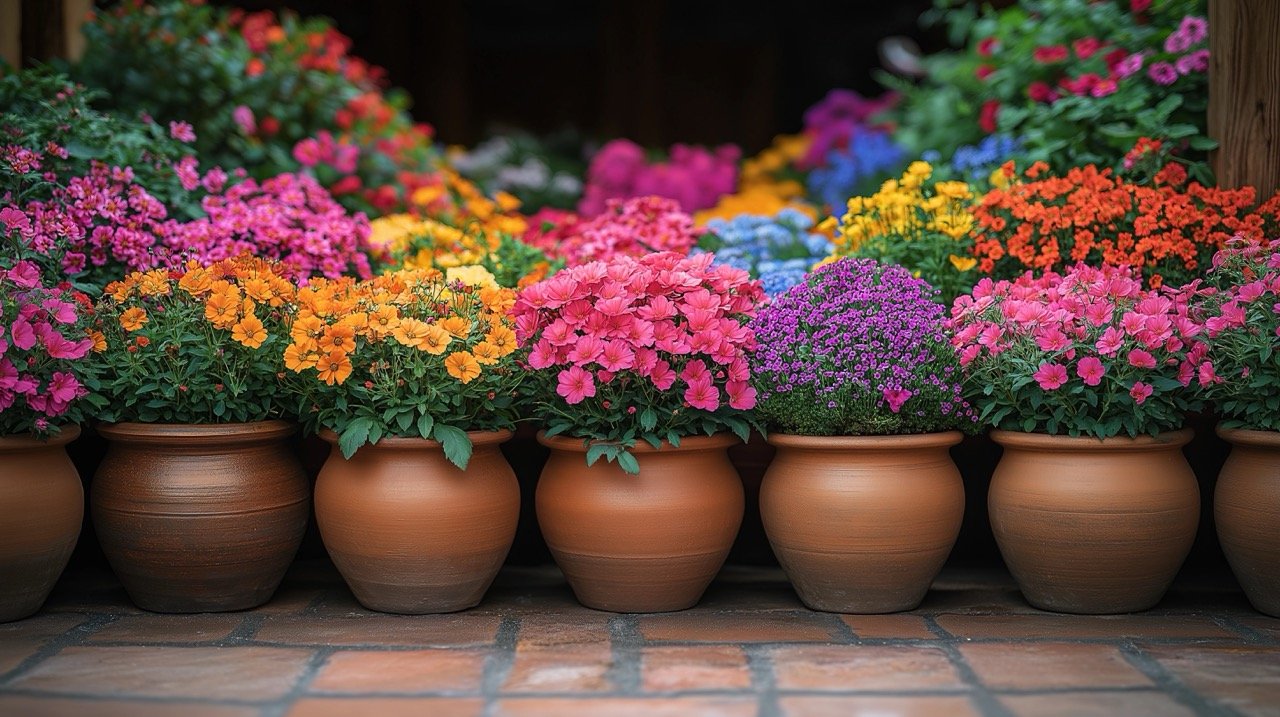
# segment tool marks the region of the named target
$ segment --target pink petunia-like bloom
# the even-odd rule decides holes
[[[684,399],[691,407],[709,411],[716,411],[720,406],[720,394],[709,375],[690,383],[684,393]]]
[[[596,393],[596,386],[592,373],[578,366],[572,366],[559,372],[558,379],[557,393],[566,400],[567,404],[574,405],[580,403],[586,398],[594,397]]]
[[[1175,67],[1167,62],[1155,62],[1148,69],[1148,76],[1157,84],[1166,86],[1172,84],[1178,79],[1179,75]]]
[[[1139,405],[1143,404],[1154,392],[1154,388],[1150,385],[1141,381],[1136,381],[1130,389],[1129,394],[1134,400]]]
[[[752,410],[757,404],[757,391],[747,380],[730,380],[725,386],[729,399],[729,404],[732,408],[740,410]]]
[[[256,121],[254,113],[252,109],[245,105],[237,105],[232,112],[232,119],[240,131],[246,135],[252,135],[256,133],[257,129]]]
[[[912,391],[900,388],[884,388],[882,391],[882,396],[892,413],[898,413],[906,402],[914,395]]]
[[[1133,349],[1127,355],[1127,360],[1130,366],[1142,369],[1154,369],[1157,365],[1157,361],[1153,355],[1147,351],[1140,349]]]
[[[169,121],[169,133],[172,138],[185,143],[191,143],[196,141],[196,135],[191,124],[183,121]]]
[[[1105,373],[1105,367],[1100,360],[1095,357],[1087,356],[1079,361],[1076,368],[1077,374],[1084,382],[1087,386],[1096,386],[1100,384]]]
[[[1054,363],[1042,363],[1033,375],[1033,377],[1042,390],[1051,391],[1058,389],[1068,381],[1068,374],[1066,368],[1060,364]]]

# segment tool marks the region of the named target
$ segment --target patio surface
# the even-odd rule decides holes
[[[947,571],[917,612],[886,616],[840,616],[803,609],[778,570],[730,567],[693,611],[661,615],[616,615],[579,608],[555,568],[507,568],[480,608],[452,615],[413,617],[383,615],[360,609],[328,563],[298,563],[273,602],[244,613],[177,616],[146,614],[133,607],[110,574],[79,570],[64,579],[47,607],[37,617],[0,626],[0,715],[221,716],[428,715],[663,717],[667,715],[784,716],[999,715],[1280,715],[1280,622],[1252,611],[1229,579],[1183,582],[1152,612],[1118,617],[1072,617],[1039,612],[1027,606],[1004,572]]]

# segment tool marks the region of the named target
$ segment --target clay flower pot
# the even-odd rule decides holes
[[[1280,526],[1280,433],[1263,431],[1219,428],[1217,434],[1232,444],[1231,452],[1221,471],[1215,490],[1214,514],[1219,538],[1228,561],[1252,605],[1261,612],[1280,618]]]
[[[326,549],[359,602],[373,611],[407,614],[452,612],[477,606],[491,584],[512,545],[519,515],[520,491],[514,472],[500,451],[500,444],[513,436],[512,431],[468,432],[474,451],[465,472],[446,460],[440,442],[417,438],[385,438],[361,448],[348,460],[335,447],[318,476],[315,495],[317,521]],[[320,436],[336,445],[338,438],[333,431],[321,430]]]
[[[1199,493],[1196,479],[1180,448],[1189,442],[1193,432],[1184,429],[1154,437],[1096,439],[995,430],[991,437],[1005,449],[993,477],[988,498],[992,528],[1003,557],[1027,600],[1036,608],[1077,614],[1108,614],[1142,611],[1160,601],[1187,555],[1194,540],[1199,518]]]
[[[81,433],[75,426],[64,428],[46,441],[23,436],[0,437],[0,623],[31,616],[42,606],[67,564],[79,536],[84,509],[83,490],[79,476],[64,447]]]
[[[632,449],[640,468],[638,475],[627,475],[621,468],[602,459],[588,467],[582,439],[539,435],[539,440],[552,450],[536,490],[536,509],[541,528],[552,553],[579,601],[587,607],[614,612],[662,612],[686,609],[696,604],[722,565],[742,522],[744,503],[742,483],[728,459],[726,449],[738,441],[731,434],[683,438],[678,448],[665,444],[660,450],[643,443]]]
[[[773,434],[767,440],[778,449],[761,488],[761,513],[774,552],[803,602],[811,609],[845,613],[887,613],[917,608],[948,556],[958,536],[964,510],[964,488],[959,472],[947,450],[962,440],[960,431],[915,435],[859,437],[819,437]]]
[[[91,487],[93,523],[107,558],[133,601],[148,611],[181,613],[232,611],[256,607],[271,599],[300,545],[309,517],[309,485],[301,465],[286,442],[297,428],[283,420],[247,423],[202,425],[123,423],[101,425],[98,431],[111,442]]]

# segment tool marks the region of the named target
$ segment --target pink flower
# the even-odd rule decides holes
[[[1135,368],[1146,369],[1154,369],[1157,365],[1155,358],[1147,351],[1140,349],[1133,349],[1128,353],[1127,358],[1129,364]]]
[[[614,373],[632,368],[635,362],[635,354],[625,341],[616,340],[606,342],[598,360],[602,367],[606,370]]]
[[[577,341],[569,351],[568,358],[571,362],[582,365],[596,361],[604,351],[605,346],[604,341],[594,336],[582,336]]]
[[[528,362],[531,368],[538,369],[544,369],[556,364],[558,360],[556,348],[549,341],[544,338],[536,343],[531,350],[528,358]]]
[[[233,120],[242,133],[246,135],[253,135],[256,131],[256,123],[254,114],[251,108],[245,105],[238,105],[233,109],[232,114]]]
[[[1047,391],[1056,390],[1066,383],[1068,379],[1068,375],[1065,367],[1056,363],[1042,363],[1033,376],[1040,388]]]
[[[7,277],[16,285],[21,288],[34,288],[40,284],[41,279],[39,270],[33,262],[23,260],[16,263],[12,268],[8,270]]]
[[[1148,69],[1148,75],[1155,83],[1166,86],[1173,84],[1177,79],[1179,75],[1174,66],[1166,62],[1158,62],[1152,64]]]
[[[1129,395],[1134,399],[1136,403],[1140,405],[1144,403],[1146,399],[1152,395],[1154,391],[1153,387],[1140,381],[1136,381],[1130,390]]]
[[[732,408],[740,410],[749,410],[755,407],[757,400],[757,393],[755,388],[751,386],[749,382],[743,380],[737,381],[731,380],[724,386],[729,397],[729,404]]]
[[[1042,46],[1035,49],[1033,53],[1034,61],[1044,64],[1049,64],[1063,61],[1067,59],[1069,55],[1068,50],[1065,45],[1055,45],[1051,46]]]
[[[321,150],[319,142],[316,139],[308,137],[298,142],[293,149],[292,154],[295,160],[305,167],[315,167],[321,160]]]
[[[657,361],[649,372],[648,377],[655,387],[664,391],[669,389],[676,381],[677,375],[668,362],[664,360]]]
[[[1100,354],[1107,356],[1111,356],[1118,352],[1123,345],[1125,338],[1125,334],[1123,330],[1112,325],[1105,330],[1095,345]]]
[[[13,345],[22,350],[28,350],[35,346],[37,341],[36,333],[32,325],[26,320],[22,318],[15,319],[10,328],[10,335]]]
[[[196,141],[196,135],[192,127],[189,123],[181,121],[169,121],[169,133],[171,137],[185,143],[190,143]]]
[[[913,392],[907,389],[895,388],[883,388],[882,395],[892,413],[898,413],[901,408],[912,396]]]
[[[1203,361],[1198,368],[1198,381],[1200,386],[1206,386],[1222,382],[1222,380],[1216,373],[1213,363],[1209,361]]]
[[[573,405],[581,402],[586,398],[594,397],[596,393],[595,381],[590,371],[585,370],[579,366],[573,366],[558,373],[558,380],[557,393],[566,400],[568,404]]]
[[[183,189],[187,191],[192,191],[200,185],[200,178],[195,157],[191,156],[186,156],[178,162],[173,164],[172,167]]]
[[[1095,357],[1089,357],[1082,358],[1077,364],[1077,375],[1082,378],[1085,384],[1089,386],[1096,386],[1100,384],[1105,372],[1105,368],[1101,361]]]
[[[709,411],[716,411],[720,405],[720,399],[719,392],[708,375],[690,383],[684,393],[684,400],[689,403],[691,407]]]
[[[82,395],[82,387],[79,381],[70,373],[55,371],[52,375],[47,390],[54,400],[62,404],[68,404]]]

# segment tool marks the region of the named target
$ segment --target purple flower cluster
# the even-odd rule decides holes
[[[759,394],[758,412],[772,430],[803,435],[886,435],[976,428],[977,415],[963,397],[958,359],[944,327],[946,309],[933,298],[937,291],[898,265],[883,265],[871,259],[844,259],[824,266],[764,307],[752,324],[759,345],[750,357],[753,382]]]

